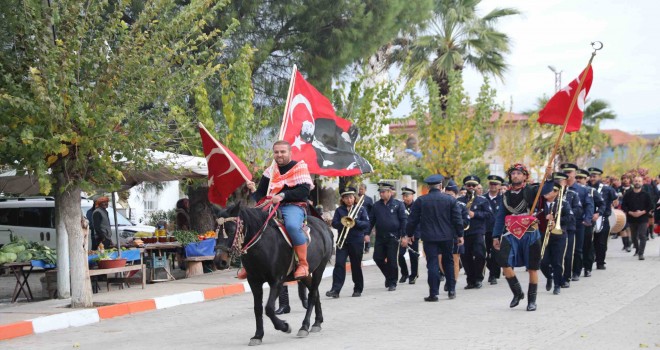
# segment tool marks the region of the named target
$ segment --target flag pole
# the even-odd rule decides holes
[[[598,50],[602,49],[603,45],[600,41],[590,43],[594,50],[584,71],[578,83],[577,89],[569,106],[562,129],[556,141],[547,167],[542,180],[540,184],[536,195],[530,211],[530,215],[533,215],[535,209],[541,194],[544,183],[550,174],[548,173],[552,171],[551,164],[554,162],[560,143],[566,131],[569,120],[576,103],[593,60]]]
[[[203,129],[207,134],[211,136],[211,138],[216,145],[225,155],[229,161],[233,166],[239,173],[246,182],[251,181],[243,172],[237,165],[232,158],[227,152],[227,151],[215,138],[204,126],[200,121],[198,124],[199,128]]]
[[[289,107],[291,96],[295,83],[295,78],[298,66],[294,65],[292,71],[289,87],[286,100],[285,105],[281,127],[278,136],[278,140],[282,140],[284,131],[286,130],[286,125],[288,125],[288,121],[287,116],[289,111]]]
[[[278,135],[277,140],[282,140],[284,131],[286,130],[286,126],[288,123],[287,115],[289,110],[289,106],[292,92],[295,84],[295,78],[297,70],[297,66],[294,64],[292,71],[286,100],[281,127]],[[267,196],[270,195],[270,185],[272,181],[272,173],[270,178],[267,190]],[[275,164],[275,160],[273,159],[270,166],[272,168]]]

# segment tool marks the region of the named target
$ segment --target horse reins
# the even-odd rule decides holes
[[[243,221],[238,217],[218,218],[217,222],[222,228],[223,238],[228,238],[225,227],[225,223],[230,222],[235,222],[236,224],[235,236],[231,246],[231,256],[238,256],[246,254],[248,250],[256,244],[262,236],[263,233],[269,222],[275,215],[279,207],[280,203],[274,205],[271,203],[267,206],[267,201],[256,207],[258,208],[262,208],[263,211],[270,209],[270,212],[262,227],[257,232],[247,244],[243,245],[245,239],[245,235]]]

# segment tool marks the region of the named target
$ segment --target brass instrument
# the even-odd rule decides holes
[[[468,201],[466,205],[469,214],[470,208],[471,207],[476,197],[476,193],[474,192],[469,192],[467,193],[472,195],[470,199]],[[468,225],[464,227],[464,231],[465,231],[469,230],[470,226],[470,222],[468,222]]]
[[[558,196],[555,200],[556,205],[554,206],[556,209],[551,220],[548,221],[544,237],[541,253],[541,257],[543,257],[546,248],[549,240],[550,234],[562,234],[563,232],[561,228],[561,212],[564,193],[565,186],[562,185],[559,192]]]
[[[356,225],[355,219],[358,213],[364,202],[365,195],[362,195],[358,201],[351,209],[348,214],[340,219],[341,222],[344,227],[339,234],[337,238],[337,248],[340,249],[342,248],[344,244],[350,230],[352,228]]]

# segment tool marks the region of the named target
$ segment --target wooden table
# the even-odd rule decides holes
[[[15,262],[5,264],[4,266],[9,268],[14,275],[16,279],[16,283],[11,302],[15,303],[19,296],[21,291],[28,301],[33,301],[33,297],[28,281],[28,279],[33,269],[31,262]],[[29,269],[24,269],[25,267],[29,267]]]
[[[203,261],[210,261],[214,260],[215,256],[199,256],[197,257],[190,257],[183,259],[186,263],[186,278],[198,275],[202,275],[204,273],[203,268]]]

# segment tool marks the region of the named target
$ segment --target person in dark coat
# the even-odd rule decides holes
[[[332,285],[330,291],[326,292],[326,296],[334,298],[338,298],[346,277],[346,264],[347,258],[350,259],[352,280],[354,284],[352,297],[360,297],[363,291],[364,287],[363,273],[361,267],[365,238],[368,234],[370,226],[366,209],[363,206],[356,210],[356,189],[352,187],[346,187],[341,192],[341,206],[335,210],[334,216],[332,222],[332,227],[336,229],[339,235],[344,229],[348,232],[342,246],[342,242],[337,242],[335,262]],[[341,219],[349,216],[350,212],[354,212],[353,217],[355,224],[350,230],[342,224]]]
[[[182,230],[186,231],[191,230],[190,217],[189,213],[190,207],[188,198],[184,198],[178,200],[176,204],[176,230]]]
[[[94,250],[98,249],[98,244],[103,243],[104,248],[110,248],[115,246],[112,240],[112,233],[111,226],[107,209],[109,205],[109,198],[104,196],[98,198],[96,202],[97,207],[93,213],[92,217],[92,221],[94,225],[94,230],[97,237],[97,245],[92,249]]]
[[[470,219],[468,228],[464,231],[465,243],[465,251],[461,256],[462,263],[467,279],[467,285],[464,289],[477,289],[481,288],[484,277],[484,272],[486,252],[485,239],[486,224],[494,217],[487,199],[476,193],[476,187],[480,182],[480,177],[473,175],[469,175],[463,179],[463,183],[467,190],[466,196],[459,197],[457,200],[465,204],[468,211],[468,215]]]
[[[626,214],[627,223],[629,223],[633,242],[637,248],[638,260],[645,260],[644,256],[647,238],[647,230],[649,219],[649,215],[654,209],[654,205],[649,194],[642,189],[643,185],[643,179],[640,175],[633,178],[633,190],[625,193],[622,202],[622,209]]]
[[[368,215],[370,215],[374,203],[372,198],[366,194],[367,187],[365,183],[361,183],[358,188],[358,196],[357,194],[358,201],[361,196],[364,196],[363,206],[365,209]],[[371,244],[370,245],[371,239],[371,232],[369,232],[365,238],[364,247],[364,252],[365,254],[369,252]]]
[[[594,222],[598,222],[599,218],[602,218],[602,224],[597,231],[592,229],[593,239],[592,248],[588,250],[595,252],[591,255],[583,254],[585,258],[584,266],[585,270],[585,278],[591,275],[592,266],[595,258],[596,265],[604,268],[607,249],[607,245],[611,230],[609,222],[609,218],[612,214],[612,206],[618,204],[618,195],[613,187],[606,185],[601,182],[603,172],[600,168],[591,167],[586,170],[589,172],[589,185],[594,190],[594,199],[602,199],[602,203],[595,203],[597,209],[594,215]],[[622,237],[622,239],[629,243],[629,237]]]
[[[403,203],[393,198],[394,190],[394,185],[387,183],[379,183],[379,191],[381,199],[374,204],[372,211],[369,217],[370,225],[369,232],[375,227],[376,231],[376,241],[374,247],[373,259],[385,277],[385,287],[390,291],[395,291],[397,286],[398,274],[397,258],[400,239],[405,236],[406,223],[408,218],[405,212],[405,207]]]
[[[499,204],[501,200],[501,189],[504,179],[497,175],[488,175],[487,179],[489,184],[489,190],[484,196],[489,203],[493,215],[490,220],[486,223],[486,232],[485,236],[486,250],[486,266],[489,271],[488,281],[491,285],[498,284],[497,279],[499,279],[501,275],[501,269],[497,263],[493,254],[492,235],[495,219],[494,215],[499,209]]]
[[[567,250],[567,229],[573,219],[570,204],[564,197],[560,202],[558,197],[563,188],[560,184],[560,180],[555,180],[554,183],[548,183],[543,187],[542,192],[543,200],[540,201],[537,216],[540,222],[539,228],[548,236],[547,242],[540,265],[542,272],[547,279],[546,290],[550,292],[554,281],[554,287],[553,294],[558,295],[564,282],[564,257]],[[559,221],[560,230],[555,230],[557,218]]]
[[[446,194],[442,193],[442,185],[443,177],[439,175],[432,175],[423,180],[429,185],[429,193],[420,197],[414,202],[406,229],[407,237],[401,241],[404,248],[420,226],[421,236],[427,261],[429,296],[423,299],[428,302],[438,302],[440,279],[438,261],[438,256],[442,253],[442,262],[446,276],[448,287],[448,297],[453,300],[456,296],[455,287],[454,263],[452,257],[452,250],[455,239],[459,245],[463,245],[463,221],[461,217],[461,213],[457,200]]]
[[[408,249],[400,246],[398,261],[401,272],[401,277],[398,283],[405,283],[407,279],[410,284],[415,284],[418,276],[418,264],[419,254],[409,253],[410,265],[410,273],[406,262],[405,255]],[[402,199],[405,206],[406,214],[409,215],[415,199],[414,198],[416,191],[408,187],[404,187],[401,189]],[[413,251],[418,252],[419,247],[420,231],[418,229],[411,239],[409,246]]]

